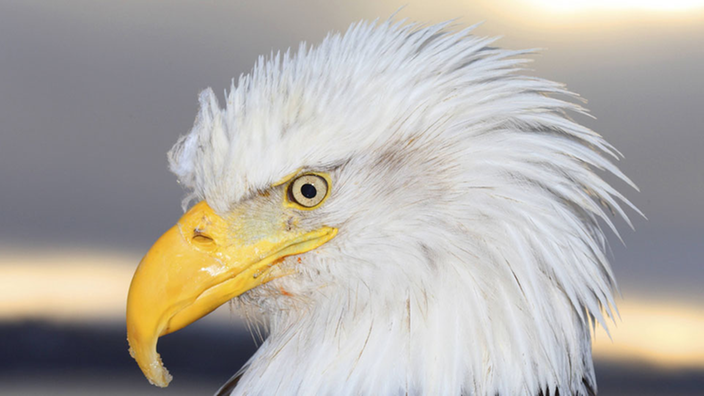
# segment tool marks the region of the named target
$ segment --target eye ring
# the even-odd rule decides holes
[[[312,209],[320,205],[328,195],[329,185],[329,180],[322,175],[314,174],[305,174],[296,178],[289,184],[288,193],[288,197],[290,202],[304,209]]]

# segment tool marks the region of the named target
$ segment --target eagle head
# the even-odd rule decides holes
[[[268,336],[243,370],[233,394],[438,395],[590,394],[596,387],[591,356],[590,325],[612,315],[615,280],[604,253],[606,242],[601,223],[613,228],[611,212],[627,219],[620,204],[631,204],[594,171],[607,171],[631,183],[609,160],[620,156],[601,136],[572,120],[567,114],[585,112],[561,84],[521,74],[527,51],[509,51],[492,46],[494,39],[471,35],[470,29],[449,32],[446,24],[426,27],[389,21],[353,24],[346,33],[329,35],[320,45],[259,59],[252,72],[233,83],[222,106],[210,88],[200,95],[200,111],[191,132],[179,140],[169,154],[170,168],[189,192],[183,208],[197,201],[149,250],[135,273],[128,296],[127,327],[131,353],[149,380],[162,387],[171,380],[156,351],[157,338],[184,327],[231,299],[247,317],[267,326]]]

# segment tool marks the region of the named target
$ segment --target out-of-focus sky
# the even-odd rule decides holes
[[[105,321],[121,325],[127,283],[140,255],[180,216],[182,191],[167,169],[165,152],[193,125],[199,91],[209,86],[222,93],[232,79],[249,70],[259,55],[298,46],[299,41],[318,42],[330,31],[343,31],[357,19],[385,19],[404,6],[396,18],[431,23],[454,19],[466,26],[483,21],[475,34],[504,37],[497,44],[510,49],[541,48],[529,73],[561,82],[588,100],[587,106],[597,119],[578,119],[603,135],[626,156],[619,166],[642,189],[639,193],[622,184],[616,184],[648,217],[648,221],[632,213],[636,231],[620,225],[625,246],[612,237],[613,266],[623,292],[622,319],[613,331],[613,344],[598,333],[596,355],[605,359],[627,357],[670,367],[704,367],[704,229],[704,7],[704,0],[602,1],[512,0],[365,1],[315,0],[290,1],[74,0],[0,0],[0,324],[29,318],[70,323]]]

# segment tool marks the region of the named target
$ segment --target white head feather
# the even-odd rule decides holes
[[[331,172],[332,196],[321,208],[302,214],[302,227],[326,225],[339,228],[339,235],[321,248],[283,263],[298,272],[260,287],[237,299],[248,314],[260,310],[269,327],[269,336],[247,365],[234,394],[399,395],[489,395],[586,394],[596,387],[591,355],[590,326],[595,320],[604,325],[602,309],[611,317],[615,280],[605,256],[605,238],[598,219],[613,227],[605,208],[627,218],[617,201],[631,204],[592,170],[605,170],[632,184],[607,158],[619,155],[601,136],[567,118],[566,111],[585,112],[580,106],[566,100],[575,97],[560,84],[519,74],[527,51],[507,51],[490,46],[495,39],[470,36],[470,28],[457,33],[446,32],[446,24],[426,27],[389,22],[381,24],[358,22],[343,35],[329,35],[320,46],[260,59],[251,73],[234,82],[223,110],[210,88],[200,95],[201,109],[192,132],[180,140],[170,154],[171,168],[195,198],[205,199],[218,213],[247,202],[264,207],[268,204],[255,194],[298,168]]]

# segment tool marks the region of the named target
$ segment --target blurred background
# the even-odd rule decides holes
[[[587,105],[596,119],[578,119],[604,136],[626,155],[619,167],[641,188],[640,194],[617,182],[617,186],[648,216],[648,221],[632,213],[636,232],[621,223],[623,244],[611,237],[612,263],[621,287],[620,316],[611,327],[611,339],[601,330],[596,330],[595,353],[600,395],[696,395],[704,389],[704,33],[704,0],[494,0],[376,1],[300,0],[296,1],[70,0],[56,1],[0,0],[0,395],[173,395],[212,394],[256,349],[255,340],[237,317],[224,307],[194,325],[160,340],[160,352],[176,380],[165,391],[149,385],[128,354],[124,323],[125,298],[133,270],[148,247],[181,216],[182,190],[167,169],[166,152],[193,125],[199,91],[209,86],[221,93],[235,76],[248,72],[259,55],[298,46],[299,41],[317,43],[330,31],[343,31],[357,19],[385,19],[405,5],[396,17],[431,23],[454,19],[465,26],[484,21],[475,34],[504,37],[497,44],[511,49],[540,48],[530,73],[564,83],[589,101]]]

